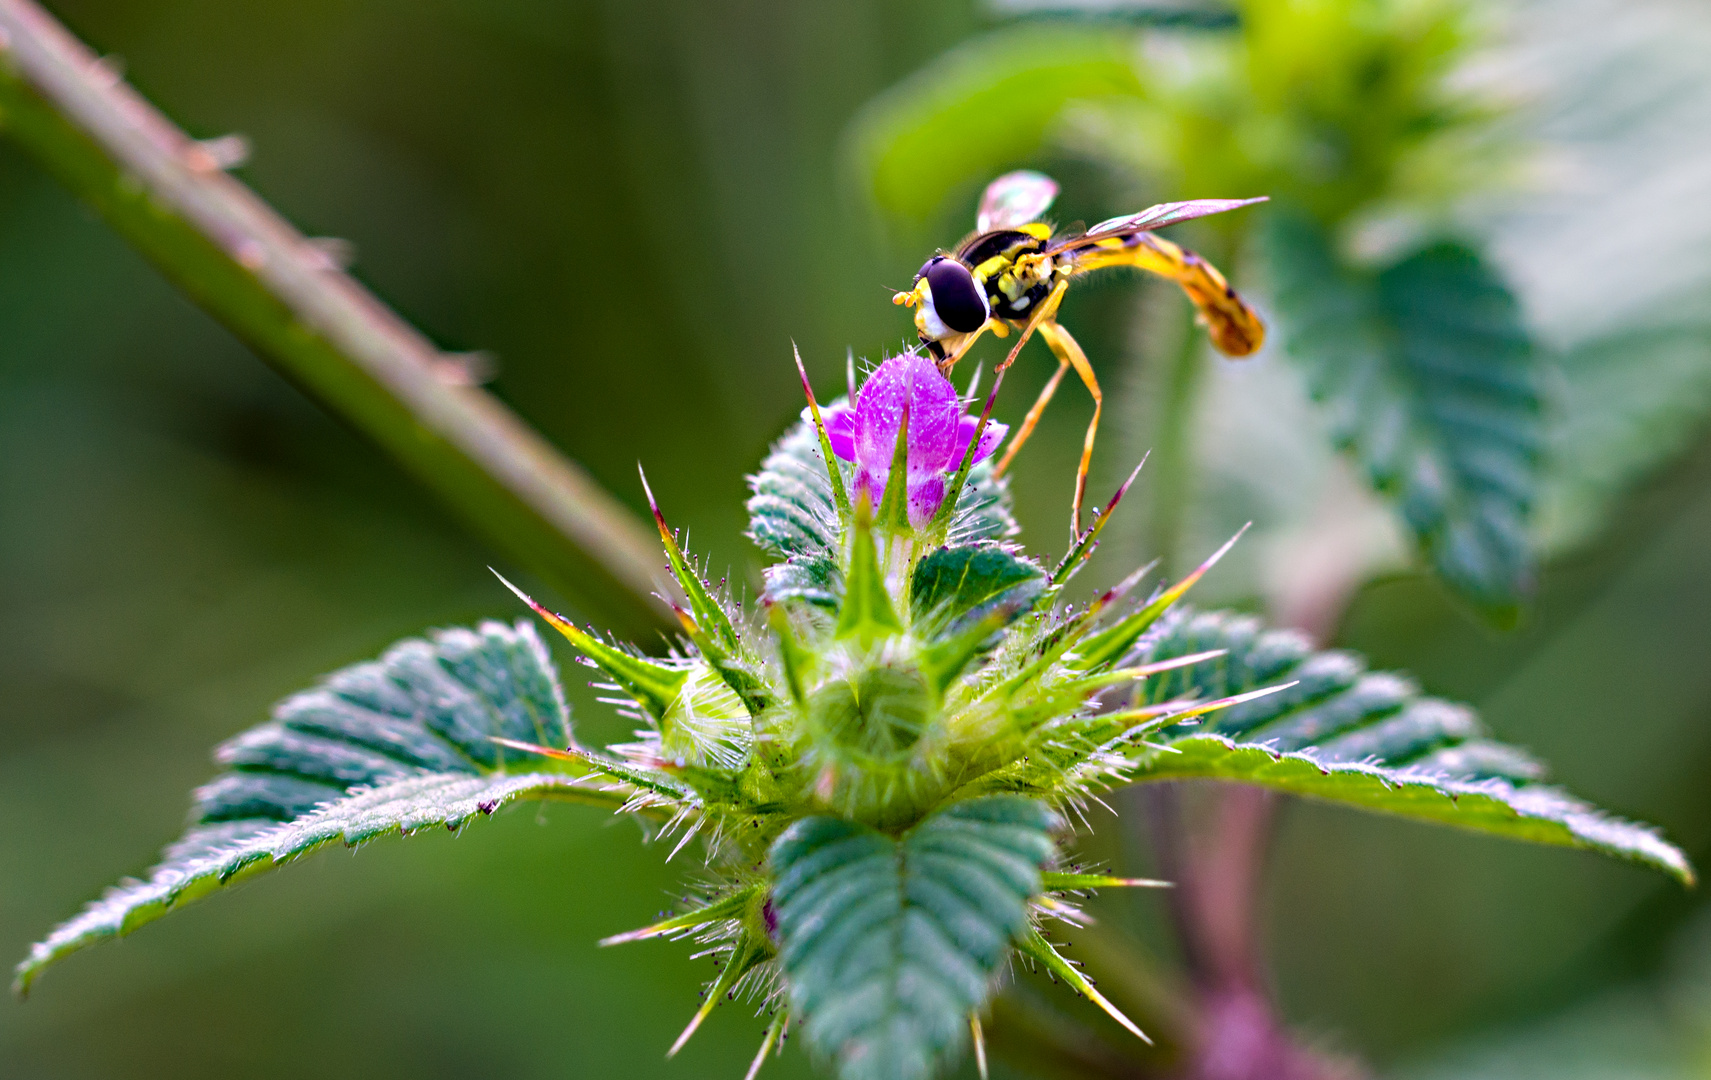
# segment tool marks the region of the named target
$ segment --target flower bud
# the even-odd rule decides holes
[[[960,466],[980,424],[977,416],[965,414],[955,389],[929,358],[913,352],[885,360],[858,391],[854,405],[828,409],[824,420],[834,454],[855,464],[855,494],[877,508],[889,482],[898,435],[907,409],[906,502],[908,521],[916,530],[927,526],[945,501],[948,484]],[[1005,424],[989,422],[975,451],[975,462],[993,454],[1008,430]]]

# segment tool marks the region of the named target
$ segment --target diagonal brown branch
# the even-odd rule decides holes
[[[649,530],[596,482],[490,394],[447,377],[451,360],[245,186],[223,172],[218,148],[191,139],[31,0],[0,0],[0,128],[78,195],[182,290],[332,412],[367,435],[476,529],[573,601],[632,632],[658,623],[660,607],[647,599],[659,576],[658,546]]]

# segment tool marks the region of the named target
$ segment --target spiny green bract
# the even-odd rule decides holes
[[[1611,818],[1539,781],[1538,763],[1486,738],[1470,710],[1423,698],[1413,683],[1239,616],[1188,614],[1176,602],[1204,570],[1135,602],[1139,572],[1082,606],[1064,604],[1062,588],[1089,556],[1115,502],[1050,568],[1014,548],[1006,488],[977,457],[981,427],[961,457],[938,505],[858,488],[811,407],[752,478],[751,537],[776,557],[757,607],[745,614],[708,588],[655,508],[669,564],[681,590],[682,649],[661,660],[613,644],[528,600],[603,675],[610,702],[641,724],[636,741],[595,750],[577,744],[552,662],[530,626],[493,623],[407,642],[280,704],[272,719],[219,749],[227,773],[196,792],[195,824],[145,879],[120,886],[48,936],[19,967],[20,989],[60,956],[141,925],[182,903],[328,844],[465,824],[516,798],[573,799],[636,814],[679,849],[699,836],[718,881],[692,909],[606,942],[688,936],[721,959],[720,972],[673,1052],[721,1000],[755,994],[771,1016],[754,1068],[794,1029],[847,1080],[919,1080],[954,1061],[980,1033],[979,1015],[1017,955],[1045,967],[1140,1034],[1041,933],[1045,914],[1074,914],[1059,894],[1144,882],[1059,871],[1070,818],[1093,791],[1116,783],[1194,777],[1237,781],[1542,842],[1600,850],[1691,877],[1682,854],[1648,829]],[[908,476],[911,421],[904,407],[889,475]]]

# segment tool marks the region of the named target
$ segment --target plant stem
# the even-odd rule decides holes
[[[1179,564],[1183,524],[1191,501],[1191,484],[1193,473],[1193,415],[1202,379],[1204,342],[1191,324],[1182,328],[1156,384],[1162,393],[1156,410],[1156,435],[1148,468],[1152,471],[1153,494],[1149,524],[1149,550],[1159,561],[1166,579],[1180,576],[1186,568]]]
[[[473,527],[577,605],[632,633],[665,623],[660,606],[648,600],[658,576],[658,544],[634,515],[497,399],[452,377],[458,365],[339,267],[326,251],[303,236],[248,188],[225,173],[218,153],[180,130],[39,6],[27,0],[0,0],[0,127],[206,311],[342,420],[364,433]]]

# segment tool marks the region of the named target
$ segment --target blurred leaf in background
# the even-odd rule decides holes
[[[999,27],[967,4],[401,3],[210,4],[203,0],[71,0],[53,9],[199,136],[244,131],[257,149],[244,177],[308,231],[352,240],[359,274],[447,348],[493,350],[500,394],[640,511],[634,459],[673,464],[649,475],[714,564],[751,581],[739,480],[798,409],[787,340],[797,338],[817,381],[907,334],[884,292],[968,226],[977,189],[1001,166],[1044,165],[1065,181],[1064,212],[1091,220],[1137,207],[1170,176],[1094,144],[1122,100],[1028,109],[1028,139],[960,144],[897,172],[922,199],[878,250],[837,169],[843,131],[869,98],[895,103],[946,55],[975,56],[1025,35],[1116,44],[1022,59],[1090,67],[1065,83],[1133,94],[1248,32],[1210,18],[1142,32],[1097,20]],[[0,141],[0,935],[13,953],[182,826],[182,792],[210,775],[206,747],[261,720],[271,700],[404,634],[514,611],[483,569],[490,558],[364,444],[327,420],[164,285],[99,225]],[[1557,779],[1630,816],[1660,821],[1704,863],[1711,840],[1711,678],[1702,659],[1711,633],[1711,459],[1701,418],[1711,402],[1711,216],[1701,200],[1711,145],[1711,21],[1688,0],[1573,0],[1480,6],[1494,27],[1455,75],[1511,107],[1477,119],[1471,175],[1420,148],[1398,190],[1442,215],[1345,225],[1338,256],[1367,271],[1440,234],[1473,241],[1517,297],[1540,365],[1545,436],[1534,528],[1546,565],[1532,618],[1510,638],[1484,637],[1420,579],[1396,576],[1365,587],[1344,624],[1343,641],[1480,710],[1498,734],[1556,763]],[[672,1066],[652,1058],[687,1018],[652,1006],[679,997],[687,975],[670,950],[599,951],[592,942],[669,901],[678,873],[590,809],[501,813],[478,845],[443,837],[319,861],[263,889],[243,889],[67,969],[27,1005],[0,1003],[0,1062],[26,1077],[742,1075],[760,1028],[727,1009]],[[1283,828],[1269,906],[1284,1011],[1384,1068],[1505,1022],[1527,1023],[1599,995],[1611,978],[1588,958],[1609,947],[1638,964],[1670,943],[1689,900],[1630,942],[1616,930],[1669,886],[1623,868],[1304,805]],[[1331,574],[1401,563],[1409,539],[1342,458],[1297,366],[1267,357],[1201,372],[1192,497],[1178,546],[1192,556],[1251,516],[1268,527],[1204,586],[1278,606],[1316,553]],[[1136,428],[1101,442],[1106,473],[1125,472],[1152,441],[1150,385],[1133,357],[1171,356],[1165,318],[1126,336],[1134,305],[1128,283],[1087,292],[1067,315]],[[1022,525],[1055,533],[1086,407],[1060,398],[1017,475]],[[1109,828],[1087,842],[1089,856],[1141,873],[1146,861]],[[1108,897],[1108,922],[1156,922],[1155,897]],[[999,409],[1009,423],[1031,399],[1024,362]],[[1121,517],[1107,535],[1105,559],[1142,543]],[[1062,989],[1025,976],[1029,993],[1067,1001]],[[588,865],[603,867],[602,892],[580,890]],[[776,1075],[810,1074],[794,1050]]]

